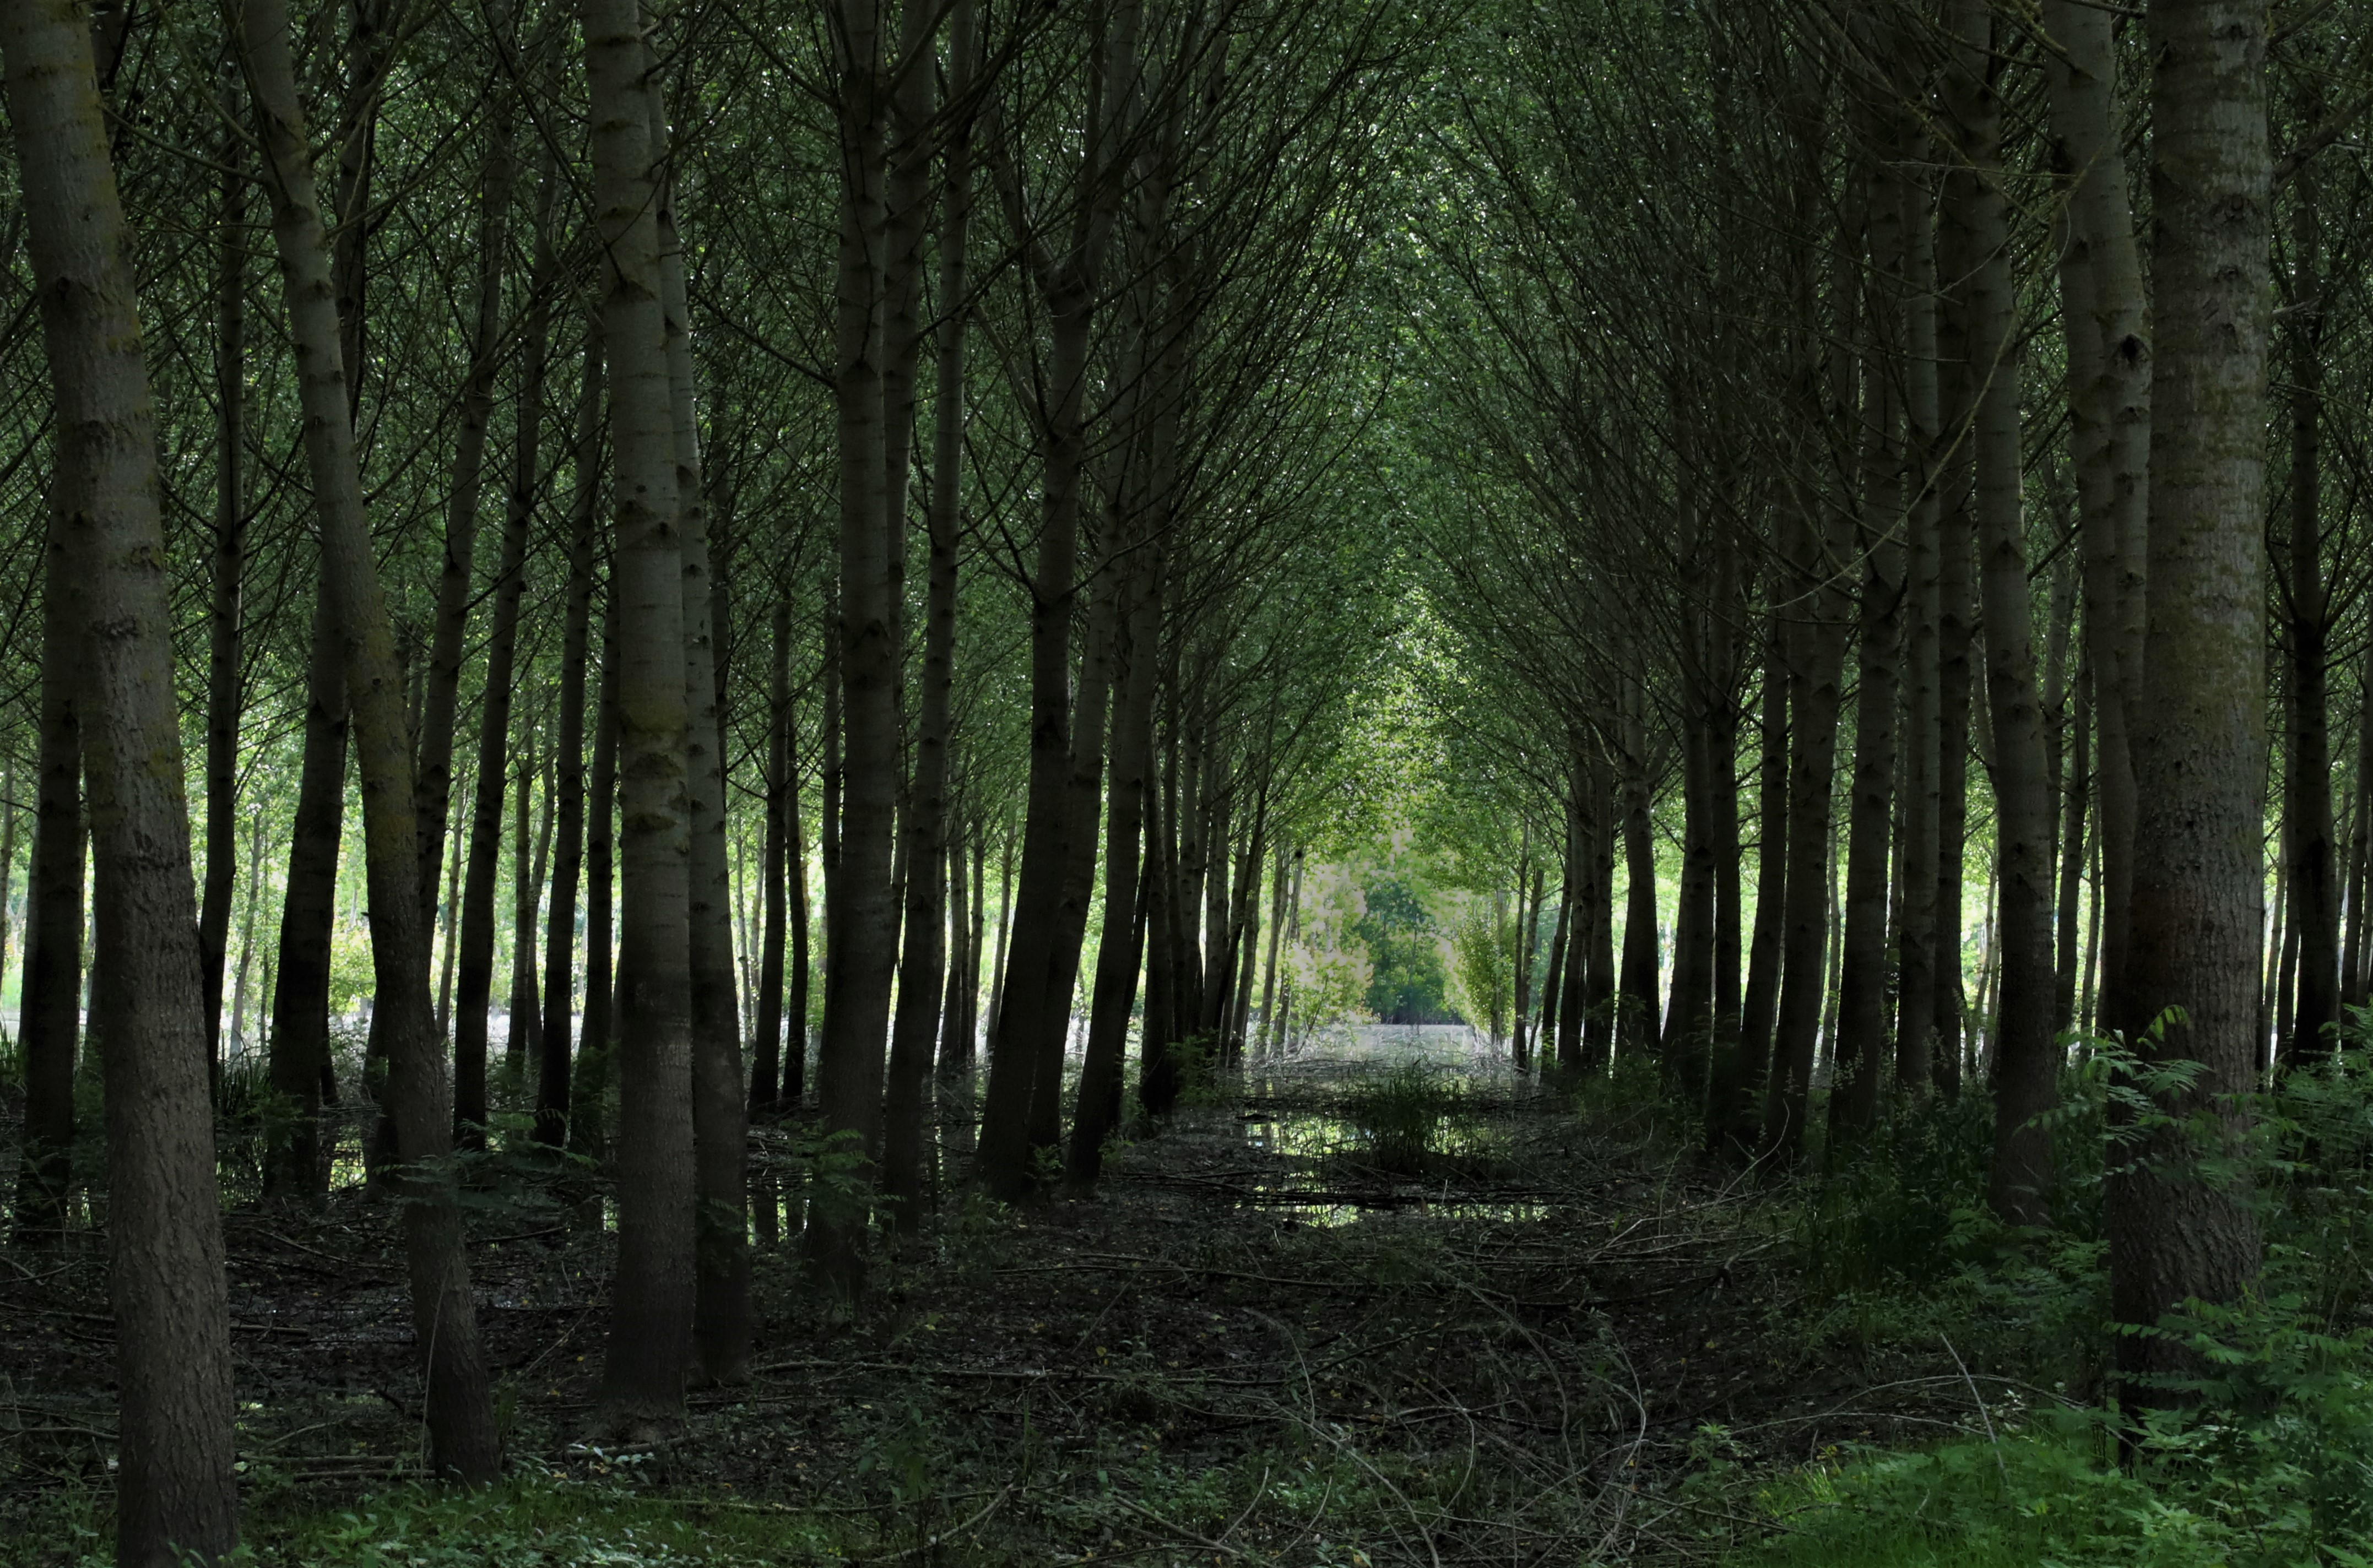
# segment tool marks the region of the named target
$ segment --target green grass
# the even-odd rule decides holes
[[[1382,1078],[1365,1082],[1346,1096],[1345,1116],[1356,1134],[1362,1159],[1376,1168],[1397,1176],[1424,1176],[1451,1119],[1462,1106],[1459,1087],[1424,1061],[1411,1060],[1398,1065]]]
[[[2098,1420],[2072,1413],[2028,1431],[2003,1433],[1998,1440],[1963,1439],[1923,1450],[1862,1453],[1801,1470],[1761,1493],[1761,1507],[1782,1534],[1724,1558],[1734,1568],[2284,1568],[2366,1564],[2365,1543],[2323,1528],[2286,1477],[2246,1465],[2226,1466],[2204,1456],[2145,1455],[2131,1469],[2108,1458],[2109,1439]]]
[[[514,1479],[489,1489],[464,1492],[406,1483],[329,1509],[277,1508],[250,1501],[242,1546],[233,1562],[267,1568],[754,1568],[758,1565],[842,1562],[847,1550],[865,1551],[874,1544],[863,1524],[716,1500],[649,1498],[623,1489],[539,1479]],[[0,1546],[0,1562],[59,1568],[104,1568],[113,1561],[96,1494],[80,1509],[67,1503],[33,1522],[21,1539]]]

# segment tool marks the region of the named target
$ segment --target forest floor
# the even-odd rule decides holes
[[[1816,1469],[1846,1447],[1991,1431],[2023,1397],[1947,1344],[1845,1334],[1801,1292],[1801,1199],[1701,1161],[1659,1130],[1653,1094],[1583,1106],[1503,1074],[1444,1091],[1420,1153],[1378,1169],[1377,1069],[1333,1065],[1255,1075],[1116,1153],[1097,1198],[1008,1211],[976,1199],[950,1203],[929,1238],[881,1251],[854,1310],[806,1282],[791,1246],[757,1255],[758,1350],[746,1385],[696,1391],[686,1426],[661,1443],[616,1448],[587,1441],[605,1331],[608,1233],[489,1208],[471,1256],[516,1480],[492,1493],[442,1498],[419,1490],[418,1385],[393,1211],[348,1186],[321,1212],[241,1207],[227,1219],[248,1535],[262,1562],[320,1563],[1055,1562],[1410,1564],[1719,1561],[1789,1528],[1759,1479]],[[112,1435],[111,1329],[101,1247],[0,1253],[0,1562],[66,1565],[102,1549]]]

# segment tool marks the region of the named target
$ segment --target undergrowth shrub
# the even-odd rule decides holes
[[[1602,1070],[1584,1071],[1572,1080],[1569,1092],[1577,1118],[1593,1132],[1614,1139],[1651,1140],[1660,1135],[1681,1133],[1696,1125],[1700,1109],[1689,1097],[1677,1093],[1658,1063],[1643,1053],[1623,1053]]]
[[[1346,1096],[1344,1110],[1364,1163],[1393,1175],[1418,1176],[1425,1174],[1464,1098],[1459,1084],[1420,1059],[1400,1063],[1382,1078],[1363,1081]]]
[[[1900,1342],[1948,1334],[1979,1363],[2063,1389],[2066,1405],[2004,1403],[1989,1418],[1990,1433],[1916,1453],[1860,1453],[1796,1472],[1760,1500],[1785,1534],[1749,1551],[1748,1562],[1775,1564],[2131,1563],[2136,1568],[2373,1563],[2373,1301],[2367,1289],[2373,1235],[2373,1015],[2355,1011],[2331,1059],[2297,1066],[2246,1099],[2247,1137],[2229,1144],[2213,1109],[2179,1118],[2164,1108],[2199,1069],[2104,1040],[2083,1043],[2063,1081],[2063,1105],[2046,1117],[2058,1162],[2052,1228],[2016,1231],[1993,1220],[1982,1202],[1990,1124],[1981,1096],[1898,1110],[1809,1191],[1794,1236],[1818,1337],[1850,1330]],[[2234,1304],[2195,1303],[2139,1332],[2179,1341],[2185,1371],[2161,1379],[2149,1410],[2121,1410],[2097,1379],[2110,1340],[2100,1199],[2107,1175],[2140,1153],[2144,1130],[2170,1134],[2152,1153],[2160,1168],[2248,1193],[2265,1234],[2264,1265],[2254,1289]]]

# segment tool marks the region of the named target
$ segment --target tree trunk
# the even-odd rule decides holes
[[[1942,787],[1942,445],[1936,293],[1936,235],[1932,216],[1933,193],[1923,180],[1909,173],[1895,182],[1901,206],[1904,252],[1903,314],[1906,477],[1915,489],[1904,517],[1908,538],[1907,618],[1902,662],[1905,681],[1901,865],[1902,906],[1898,928],[1895,1082],[1899,1093],[1916,1098],[1928,1093],[1935,1080],[1934,1046],[1938,968]],[[1923,134],[1912,137],[1906,152],[1915,160],[1930,154],[1934,142]]]
[[[2072,451],[2083,534],[2085,656],[2092,669],[2098,831],[2101,857],[2098,1027],[2125,1033],[2148,1024],[2126,1006],[2124,979],[2137,802],[2132,746],[2144,668],[2153,367],[2148,316],[2122,146],[2125,118],[2117,90],[2117,52],[2112,14],[2083,0],[2044,0],[2046,31],[2061,45],[2044,56],[2055,165],[2070,178],[2067,243],[2061,247],[2060,278],[2067,349]]]
[[[1782,977],[1774,1029],[1774,1047],[1764,1105],[1762,1141],[1767,1148],[1793,1155],[1800,1146],[1826,992],[1832,850],[1832,797],[1847,619],[1840,577],[1848,553],[1840,539],[1818,536],[1812,517],[1794,519],[1799,563],[1796,577],[1808,622],[1791,629],[1788,677],[1790,758]]]
[[[343,102],[333,138],[338,158],[334,193],[336,224],[332,262],[332,287],[340,326],[341,364],[348,369],[347,409],[350,424],[358,424],[364,378],[368,372],[366,295],[368,240],[372,231],[371,192],[376,167],[375,146],[384,81],[393,64],[398,0],[349,0],[344,8],[348,23]]]
[[[496,900],[509,765],[508,752],[516,683],[515,661],[534,491],[514,485],[507,499],[487,644],[467,860],[462,897],[454,1027],[454,1136],[466,1147],[485,1147],[488,1111],[486,1079],[496,931]],[[522,433],[532,432],[530,404],[541,404],[539,333],[531,337],[531,392],[521,400]],[[530,878],[526,854],[514,851],[514,882],[523,885]],[[523,805],[529,779],[523,772],[520,786]],[[525,850],[523,831],[518,851]]]
[[[696,1340],[702,1374],[710,1384],[744,1378],[752,1331],[747,1230],[746,1115],[732,935],[723,696],[718,674],[730,641],[730,626],[719,614],[699,436],[684,251],[677,220],[678,180],[670,178],[660,188],[659,255],[683,568],[683,649],[687,713],[685,764],[689,814],[689,956],[692,1015],[692,1080],[697,1188]],[[672,143],[655,64],[647,76],[651,148],[665,158]]]
[[[926,1142],[923,1120],[948,969],[945,896],[949,884],[949,765],[963,493],[966,244],[971,196],[970,139],[960,125],[948,145],[940,237],[938,290],[942,316],[938,333],[931,481],[928,507],[929,548],[920,708],[913,735],[913,770],[904,826],[907,873],[897,1010],[891,1046],[884,1112],[883,1185],[892,1225],[911,1229],[920,1223]],[[930,79],[918,64],[898,86],[898,120],[905,148],[894,206],[894,243],[905,242],[892,328],[901,345],[886,395],[897,471],[903,477],[914,414],[912,384],[921,330],[913,324],[927,183]],[[969,92],[974,9],[967,4],[955,13],[946,98],[951,106],[962,104]],[[937,9],[926,0],[906,0],[901,53],[910,61],[929,54]],[[903,481],[893,485],[894,525],[903,529]]]
[[[1516,935],[1512,954],[1514,970],[1511,1040],[1512,1069],[1520,1075],[1528,1070],[1528,1026],[1531,998],[1531,970],[1535,954],[1540,870],[1532,854],[1529,820],[1520,825],[1520,841],[1516,877]]]
[[[323,593],[316,608],[309,670],[299,790],[291,835],[272,1012],[269,1076],[275,1093],[288,1097],[290,1114],[280,1122],[266,1156],[266,1193],[313,1201],[326,1195],[328,1170],[320,1144],[320,1082],[332,1056],[328,1036],[332,937],[347,766],[350,722],[343,662],[330,599]],[[384,1100],[385,1084],[374,1084],[372,1096]]]
[[[465,841],[456,837],[446,872],[443,902],[438,912],[441,952],[437,1003],[437,1030],[440,1042],[450,1040],[452,996],[458,943],[456,929]]]
[[[2057,1104],[2058,1062],[2052,1025],[2052,973],[2053,809],[2046,766],[2044,720],[2037,676],[2021,485],[2020,378],[2009,228],[2001,162],[2002,117],[1991,13],[1981,0],[1962,0],[1956,13],[1957,55],[1946,93],[1970,169],[1951,182],[1965,253],[1970,373],[1977,384],[1973,398],[1974,509],[1981,557],[1988,708],[1993,743],[1998,913],[1989,946],[2001,1008],[1991,1018],[1995,1133],[1988,1197],[1997,1214],[2015,1226],[2047,1223],[2052,1173],[2051,1134],[2037,1119]]]
[[[1655,868],[1644,732],[1637,715],[1627,720],[1624,767],[1620,799],[1620,824],[1628,882],[1618,1007],[1618,1050],[1653,1053],[1657,1044],[1656,999],[1659,962]]]
[[[1713,1032],[1715,856],[1712,797],[1715,790],[1711,708],[1716,700],[1706,689],[1707,676],[1684,673],[1684,684],[1699,688],[1688,696],[1689,709],[1682,718],[1684,845],[1676,916],[1670,1000],[1662,1034],[1666,1074],[1694,1103],[1701,1103]]]
[[[544,1021],[541,1031],[535,1138],[554,1149],[566,1145],[571,1097],[571,1044],[575,993],[573,954],[580,872],[584,853],[586,804],[584,724],[598,528],[596,517],[602,382],[602,347],[597,326],[589,323],[572,455],[572,481],[557,728],[553,775],[556,835],[544,953]]]
[[[953,807],[957,827],[949,850],[950,894],[949,900],[950,953],[941,1014],[941,1035],[935,1062],[938,1076],[944,1080],[961,1071],[969,1042],[965,1033],[970,1007],[971,989],[976,974],[977,936],[973,928],[972,912],[978,901],[976,866],[979,854],[976,825],[966,822],[961,807]],[[961,785],[951,791],[954,801],[961,802],[966,792]]]
[[[1868,173],[1872,282],[1866,317],[1857,554],[1863,560],[1853,764],[1849,788],[1845,881],[1829,1116],[1831,1134],[1862,1135],[1876,1124],[1888,1034],[1887,958],[1890,856],[1898,764],[1898,708],[1902,614],[1906,592],[1906,553],[1896,531],[1903,525],[1903,460],[1897,389],[1885,363],[1898,351],[1900,316],[1891,282],[1904,269],[1905,204],[1898,188],[1900,168],[1890,158]]]
[[[509,246],[508,223],[519,170],[513,146],[513,92],[508,71],[492,84],[482,122],[485,139],[479,176],[474,252],[477,265],[475,309],[469,359],[458,397],[459,425],[450,484],[427,673],[421,711],[418,773],[423,907],[434,913],[450,817],[453,742],[469,612],[474,597],[474,554],[487,431],[493,414],[494,383],[502,357],[502,303]],[[513,0],[491,0],[486,18],[498,53],[508,64],[517,57]],[[540,287],[532,295],[529,310],[540,318],[546,309]],[[547,242],[539,223],[538,247]]]
[[[115,1560],[129,1568],[216,1559],[237,1545],[238,1506],[228,1306],[207,1084],[208,1039],[180,733],[152,402],[131,274],[132,240],[123,221],[82,7],[58,3],[11,6],[0,26],[27,228],[57,417],[57,467],[51,529],[52,588],[66,591],[44,614],[73,618],[44,652],[69,654],[79,683],[94,850],[96,934],[108,976],[94,1022],[103,1057],[109,1188],[110,1299],[114,1317],[119,1425]]]
[[[1075,1193],[1090,1193],[1100,1177],[1104,1147],[1120,1114],[1126,1039],[1150,922],[1142,904],[1149,879],[1141,863],[1140,846],[1153,754],[1154,703],[1160,655],[1164,542],[1158,531],[1146,542],[1147,558],[1132,570],[1118,697],[1113,710],[1111,774],[1105,847],[1105,883],[1103,930],[1067,1169],[1067,1182]],[[1284,895],[1281,861],[1277,896]]]
[[[2355,772],[2356,810],[2351,837],[2350,869],[2346,929],[2342,974],[2344,1003],[2354,1006],[2364,1006],[2367,996],[2367,909],[2368,865],[2373,865],[2373,647],[2369,647],[2359,669],[2359,705]]]
[[[1711,813],[1714,866],[1713,957],[1713,1033],[1701,1106],[1710,1111],[1719,1105],[1713,1063],[1738,1059],[1743,1012],[1742,970],[1743,966],[1742,853],[1737,781],[1738,708],[1736,685],[1739,672],[1737,631],[1730,617],[1744,619],[1745,608],[1734,588],[1724,587],[1721,614],[1725,622],[1713,631],[1721,649],[1722,679],[1718,705],[1708,727],[1706,743],[1712,753],[1705,765],[1712,786]]]
[[[1175,749],[1163,759],[1163,774],[1160,785],[1146,791],[1144,826],[1146,851],[1139,896],[1147,902],[1144,966],[1147,994],[1141,1028],[1139,1103],[1146,1120],[1158,1121],[1173,1113],[1178,1094],[1175,1014],[1177,1003],[1176,953],[1175,849],[1172,824],[1175,807]]]
[[[1717,1145],[1743,1156],[1758,1140],[1762,1091],[1769,1073],[1782,963],[1787,840],[1788,750],[1787,684],[1783,629],[1776,617],[1767,631],[1759,724],[1757,913],[1747,956],[1748,970],[1735,1063],[1718,1078],[1712,1097],[1710,1117]]]
[[[1034,414],[1043,521],[1031,592],[1031,738],[1021,886],[1001,1012],[993,1030],[977,1160],[979,1176],[993,1195],[1010,1200],[1031,1191],[1033,1139],[1059,1131],[1059,1077],[1078,942],[1093,862],[1073,841],[1075,833],[1093,837],[1103,750],[1104,668],[1111,622],[1090,630],[1082,661],[1077,716],[1072,712],[1071,632],[1078,591],[1080,518],[1087,459],[1086,397],[1091,371],[1092,332],[1104,258],[1120,200],[1118,128],[1137,69],[1134,6],[1125,1],[1089,65],[1099,76],[1097,123],[1075,163],[1071,234],[1059,258],[1025,240],[1024,262],[1046,316],[1047,356]],[[1009,152],[999,147],[995,165],[1011,216],[1023,218],[1021,192]],[[1076,889],[1077,922],[1065,904]]]
[[[232,999],[231,1044],[242,1056],[250,1054],[246,1037],[251,963],[255,953],[255,919],[262,895],[264,838],[263,820],[260,812],[250,831],[248,870],[241,921],[240,959],[236,967]]]
[[[1597,1073],[1606,1071],[1617,1050],[1617,965],[1614,938],[1616,827],[1609,806],[1614,790],[1609,780],[1600,773],[1593,777],[1584,827],[1586,878],[1578,919],[1587,924],[1586,932],[1578,926],[1572,938],[1584,945],[1578,959],[1570,942],[1566,977],[1566,993],[1561,1015],[1560,1065]]]
[[[523,718],[518,745],[519,766],[513,800],[511,971],[507,1003],[506,1082],[516,1087],[529,1059],[535,1055],[540,1009],[533,954],[535,921],[539,895],[533,806],[537,768],[535,753],[536,723]]]
[[[247,180],[240,169],[244,145],[239,133],[233,83],[226,77],[220,92],[226,125],[217,249],[216,376],[216,500],[212,545],[207,692],[205,870],[198,931],[211,1073],[218,1092],[223,980],[236,869],[238,748],[242,702],[242,593],[246,550],[246,507],[243,462],[245,436],[245,212]]]
[[[12,904],[14,894],[14,873],[19,816],[15,790],[17,755],[8,749],[0,764],[0,994],[4,994],[8,946],[13,932]],[[20,993],[19,1039],[21,1043],[21,997]]]
[[[791,617],[789,602],[782,600],[773,609],[766,777],[765,843],[762,855],[763,927],[749,1114],[754,1120],[773,1119],[782,1100],[784,968],[789,914],[787,886],[791,863],[788,843],[791,797],[797,788],[789,750],[792,718],[789,676]]]
[[[75,1077],[81,1014],[78,989],[84,966],[86,833],[81,787],[83,743],[79,675],[84,660],[71,612],[76,563],[61,539],[46,546],[35,834],[29,872],[26,952],[19,997],[19,1037],[24,1064],[26,1104],[14,1228],[18,1242],[63,1235],[76,1135]]]
[[[618,1033],[621,1117],[616,1139],[618,1236],[611,1327],[602,1397],[602,1422],[619,1431],[678,1417],[691,1364],[696,1280],[689,840],[683,521],[676,489],[676,443],[661,283],[652,121],[644,81],[649,65],[636,0],[590,0],[584,7],[596,221],[608,263],[602,285],[615,520],[616,715],[623,872]]]
[[[1570,808],[1563,813],[1567,818],[1564,861],[1561,870],[1557,917],[1549,945],[1543,985],[1538,1040],[1542,1069],[1546,1072],[1561,1065],[1556,1055],[1560,1024],[1560,1003],[1564,989],[1564,970],[1569,949],[1569,928],[1574,909],[1574,878],[1580,864],[1580,855],[1572,826],[1573,813]],[[1581,945],[1575,942],[1572,949],[1578,954]]]
[[[2078,1023],[2076,1004],[2080,952],[2080,912],[2087,837],[2091,739],[2092,677],[2088,665],[2079,670],[2070,743],[2065,760],[2066,778],[2061,837],[2053,1005],[2053,1027],[2056,1039]]]
[[[883,374],[883,262],[889,242],[886,145],[892,71],[880,7],[861,0],[842,0],[834,39],[842,172],[834,351],[838,473],[838,614],[836,642],[843,753],[836,861],[830,873],[825,1012],[817,1075],[824,1132],[847,1139],[870,1167],[880,1153],[884,1063],[900,915],[893,878],[898,776],[898,607],[892,601],[893,536],[902,521],[889,513]],[[836,1288],[853,1294],[860,1285],[858,1217],[812,1211],[806,1235],[807,1254]]]
[[[2302,167],[2291,182],[2294,222],[2290,294],[2285,322],[2290,355],[2290,482],[2285,601],[2291,727],[2285,749],[2284,808],[2289,833],[2293,870],[2290,917],[2299,955],[2296,1010],[2281,1041],[2284,1058],[2305,1063],[2330,1053],[2340,1015],[2341,881],[2332,820],[2330,701],[2330,645],[2332,629],[2329,586],[2324,579],[2320,472],[2323,303],[2315,177],[2312,164]],[[2310,125],[2322,118],[2320,103],[2311,99],[2304,121]]]
[[[240,18],[240,35],[265,155],[305,424],[305,447],[323,541],[324,583],[333,601],[360,766],[376,989],[371,1029],[388,1070],[395,1153],[405,1167],[403,1204],[416,1340],[427,1356],[427,1418],[433,1471],[481,1484],[499,1473],[500,1451],[485,1365],[479,1348],[460,1214],[446,1158],[451,1111],[428,991],[429,930],[421,901],[415,794],[402,674],[387,605],[379,580],[356,454],[328,243],[318,209],[284,0],[250,0]]]
[[[2265,6],[2155,0],[2147,18],[2153,83],[2154,275],[2158,364],[2150,458],[2150,607],[2142,701],[2133,730],[2138,804],[2128,979],[2133,1018],[2154,1021],[2179,1006],[2184,1017],[2145,1046],[2156,1057],[2197,1060],[2204,1071],[2188,1093],[2168,1096],[2173,1127],[2150,1132],[2109,1178],[2107,1209],[2112,1309],[2119,1322],[2150,1326],[2182,1301],[2233,1302],[2257,1275],[2261,1239],[2241,1184],[2186,1172],[2185,1117],[2205,1113],[2231,1150],[2242,1131],[2237,1097],[2254,1083],[2255,957],[2262,908],[2264,394],[2268,328],[2270,169],[2264,99]],[[2186,1359],[2179,1340],[2120,1335],[2119,1369],[2130,1380],[2169,1370]],[[2147,1383],[2126,1381],[2121,1397],[2144,1405],[2166,1397]]]
[[[619,743],[619,597],[614,570],[604,606],[602,678],[597,701],[587,813],[586,872],[586,968],[582,1038],[570,1094],[569,1151],[589,1158],[601,1159],[607,1151],[609,1135],[605,1099],[614,1071],[616,1036],[613,966],[614,834]]]
[[[1032,1164],[1061,1157],[1061,1089],[1086,924],[1093,896],[1107,724],[1115,656],[1124,616],[1119,570],[1099,574],[1089,617],[1088,639],[1078,683],[1064,836],[1065,853],[1053,941],[1045,984],[1039,1059],[1033,1075],[1028,1130]]]
[[[786,762],[790,954],[787,1030],[777,1105],[786,1113],[798,1111],[805,1094],[811,991],[811,919],[803,828],[801,806],[801,782],[798,754],[798,716],[795,705],[786,717]]]
[[[1257,1048],[1264,1057],[1276,1048],[1275,1028],[1280,960],[1284,925],[1289,868],[1289,859],[1281,844],[1273,869],[1269,927],[1260,1012],[1262,1021]],[[1298,864],[1300,850],[1296,850],[1292,858]],[[1534,900],[1537,906],[1539,892],[1537,884]],[[1535,882],[1538,882],[1538,867],[1535,867]]]
[[[1010,932],[1009,915],[1011,902],[1013,831],[1009,822],[1000,837],[999,911],[995,946],[988,955],[991,972],[991,989],[988,1021],[988,1034],[993,1037],[999,1024],[1002,1009],[1003,980]]]
[[[1577,755],[1569,796],[1570,840],[1579,848],[1573,877],[1572,910],[1559,1014],[1557,1060],[1561,1071],[1603,1071],[1613,1053],[1616,1026],[1613,1010],[1615,985],[1612,942],[1612,832],[1607,819],[1608,791],[1602,771],[1589,759]]]

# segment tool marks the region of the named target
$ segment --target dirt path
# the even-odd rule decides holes
[[[1838,1442],[1899,1439],[1976,1415],[1950,1364],[1865,1365],[1794,1330],[1785,1202],[1670,1150],[1642,1120],[1584,1126],[1562,1100],[1505,1079],[1470,1085],[1414,1168],[1386,1176],[1345,1109],[1375,1074],[1336,1068],[1260,1078],[1116,1157],[1100,1197],[1013,1211],[957,1200],[929,1241],[880,1258],[858,1311],[821,1298],[798,1274],[795,1248],[760,1255],[761,1347],[747,1387],[698,1391],[683,1434],[649,1449],[593,1450],[576,1442],[595,1388],[605,1327],[606,1236],[519,1211],[485,1215],[473,1256],[490,1356],[502,1370],[515,1469],[675,1501],[689,1511],[778,1514],[824,1555],[990,1562],[1093,1560],[1535,1563],[1627,1555],[1710,1560],[1758,1523],[1741,1518],[1737,1466],[1809,1458]],[[417,1469],[416,1379],[391,1216],[348,1189],[320,1218],[240,1212],[228,1222],[251,1521],[320,1509]],[[103,1494],[112,1424],[104,1277],[96,1254],[0,1254],[0,1362],[7,1370],[0,1535],[23,1536]]]

